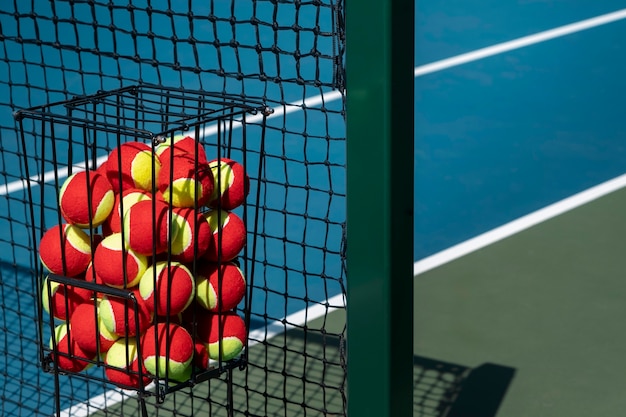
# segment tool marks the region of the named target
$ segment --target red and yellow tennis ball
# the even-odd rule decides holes
[[[208,353],[209,359],[227,361],[233,359],[240,354],[246,344],[247,334],[246,326],[244,321],[237,313],[230,311],[231,312],[216,313],[206,312],[197,314],[197,340],[203,343]]]
[[[110,153],[106,163],[107,178],[116,193],[121,193],[124,189],[139,188],[148,191],[152,191],[153,185],[153,173],[155,179],[158,177],[161,166],[159,159],[154,154],[150,146],[142,142],[126,142],[117,147]]]
[[[204,219],[202,213],[196,211],[192,208],[172,208],[172,215],[173,223],[177,229],[174,240],[172,240],[170,252],[173,259],[183,263],[189,263],[193,262],[194,258],[199,258],[205,254],[209,247],[212,237],[210,226]]]
[[[214,181],[211,171],[206,163],[202,163],[189,154],[179,154],[170,159],[164,158],[162,164],[158,179],[158,189],[162,194],[163,200],[175,207],[199,207],[205,205],[208,201],[213,191]]]
[[[214,180],[214,188],[210,198],[207,204],[208,206],[225,210],[232,210],[244,203],[249,191],[250,185],[249,178],[242,164],[234,160],[227,158],[215,159],[209,162],[209,167],[211,168]]]
[[[190,270],[180,262],[174,262],[160,261],[148,268],[143,275],[139,284],[139,292],[147,307],[151,312],[158,316],[170,316],[179,314],[187,308],[193,300],[195,295],[195,280]]]
[[[64,320],[68,319],[79,305],[90,299],[92,292],[84,288],[72,285],[64,284],[57,281],[53,281],[46,277],[43,282],[42,295],[42,304],[44,309],[47,313],[60,320]]]
[[[76,342],[74,338],[74,332],[70,324],[69,328],[66,322],[55,327],[54,334],[50,337],[49,346],[52,352],[51,355],[52,360],[58,365],[59,369],[71,372],[79,372],[88,368],[92,363],[91,361],[95,360],[95,356],[93,353],[84,351]]]
[[[97,275],[102,281],[106,285],[117,288],[130,288],[136,286],[144,273],[148,266],[148,259],[147,257],[132,250],[124,241],[121,233],[115,233],[105,237],[95,250],[93,262],[93,267]]]
[[[102,299],[95,299],[90,301],[86,301],[76,307],[70,317],[72,336],[83,351],[95,354],[102,354],[108,351],[108,350],[119,337],[117,334],[110,332],[103,323],[99,313],[99,306]]]
[[[205,221],[209,224],[212,234],[212,238],[208,249],[205,254],[205,258],[212,262],[224,262],[229,261],[237,257],[244,247],[246,242],[246,228],[242,219],[236,213],[223,210],[212,209],[203,214]]]
[[[142,299],[137,288],[133,292],[135,301],[130,299],[113,296],[107,294],[103,295],[99,307],[99,312],[102,323],[108,331],[122,337],[134,336],[142,333],[151,325],[153,316]]]
[[[186,154],[198,160],[198,162],[202,164],[207,162],[207,158],[206,153],[201,143],[197,141],[193,137],[180,135],[173,138],[169,137],[155,147],[155,153],[160,157],[161,164],[171,158],[182,154]]]
[[[244,298],[246,290],[246,282],[244,274],[236,264],[229,262],[221,264],[204,262],[200,264],[196,273],[196,300],[199,305],[208,310],[213,311],[225,311],[234,309]]]
[[[67,178],[60,189],[59,200],[59,204],[62,215],[67,222],[82,228],[97,227],[104,223],[107,218],[112,211],[115,198],[114,192],[108,180],[96,171],[82,171],[73,174]]]
[[[135,188],[131,188],[126,190],[125,190],[120,194],[115,194],[115,201],[110,215],[103,224],[103,229],[106,229],[105,234],[119,233],[122,229],[122,208],[125,212],[137,202],[152,199],[151,194],[147,191]]]
[[[189,366],[193,360],[194,350],[194,341],[188,331],[178,324],[170,323],[158,323],[147,329],[143,335],[141,342],[141,355],[146,368],[151,374],[161,379],[171,379],[181,382],[188,378],[189,372]]]
[[[47,230],[41,238],[39,246],[39,256],[42,263],[47,270],[54,274],[70,277],[75,277],[85,272],[92,258],[92,254],[90,238],[83,230],[76,226],[68,224],[56,225]]]
[[[166,252],[168,250],[170,238],[175,238],[176,228],[170,226],[170,213],[168,205],[161,201],[151,199],[140,201],[134,204],[126,211],[123,221],[124,238],[129,248],[141,255],[149,256]]]
[[[127,387],[137,389],[147,385],[151,380],[145,367],[141,361],[136,338],[132,336],[128,338],[124,337],[115,341],[106,353],[105,364],[105,374],[109,381],[121,387]]]

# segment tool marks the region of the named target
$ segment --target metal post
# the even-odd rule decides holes
[[[414,0],[358,0],[346,5],[347,135],[347,318],[348,417],[399,417],[412,415],[413,397],[412,377],[413,363],[413,292],[414,98]]]

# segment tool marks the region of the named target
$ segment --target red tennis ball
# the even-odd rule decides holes
[[[105,234],[119,233],[122,229],[122,206],[125,213],[126,211],[137,202],[151,199],[151,194],[147,191],[135,188],[132,188],[125,190],[120,194],[115,194],[115,201],[111,213],[107,219],[103,224],[103,229],[106,229]]]
[[[234,160],[226,158],[215,159],[209,162],[209,167],[211,168],[214,180],[214,188],[208,203],[208,207],[219,208],[226,210],[232,210],[244,203],[249,191],[250,185],[249,178],[245,171],[244,166],[238,162]]]
[[[72,313],[70,319],[72,335],[76,342],[84,352],[97,353],[101,354],[106,352],[119,337],[118,335],[109,331],[103,323],[99,313],[99,306],[102,299],[97,299],[90,301],[86,301],[76,307]]]
[[[60,189],[59,202],[61,212],[65,220],[70,223],[82,228],[89,228],[91,223],[91,227],[97,227],[104,223],[107,218],[112,211],[115,198],[114,192],[106,178],[96,171],[82,171],[73,174],[67,178]],[[88,208],[91,203],[91,210]]]
[[[246,229],[243,220],[233,212],[222,210],[211,210],[203,214],[211,229],[212,237],[209,247],[205,254],[205,258],[212,262],[225,262],[234,259],[242,250],[246,242]]]
[[[209,365],[209,356],[208,351],[204,343],[200,341],[196,341],[194,345],[194,352],[193,365],[202,370],[208,369]]]
[[[210,359],[226,361],[231,360],[241,353],[246,343],[247,333],[245,322],[237,313],[231,311],[229,312],[204,314],[204,313],[197,314],[197,330],[198,328],[197,340],[203,342],[207,351]]]
[[[102,279],[98,274],[96,274],[95,270],[93,267],[93,263],[94,262],[90,263],[85,273],[85,278],[84,276],[85,281],[86,281],[94,283],[101,285],[106,285]]]
[[[115,233],[103,239],[104,240],[96,248],[93,261],[93,267],[97,276],[101,278],[104,284],[117,288],[130,288],[136,286],[144,273],[148,266],[148,259],[147,257],[132,250],[125,244],[121,233]]]
[[[196,275],[196,299],[197,303],[206,309],[212,311],[225,311],[234,309],[240,303],[244,297],[246,289],[246,282],[244,274],[236,264],[229,262],[221,264],[204,262],[198,268]]]
[[[158,178],[159,172],[161,168],[159,159],[154,155],[150,146],[142,142],[127,142],[122,144],[111,152],[107,160],[107,178],[116,193],[121,193],[124,189],[139,188],[148,191],[152,191],[153,185],[153,169],[154,171],[154,179]]]
[[[95,355],[90,352],[83,351],[74,338],[74,331],[70,325],[68,333],[68,325],[64,323],[55,327],[54,334],[50,339],[49,346],[52,352],[51,357],[56,363],[60,369],[72,372],[79,372],[84,370],[92,364],[90,361],[95,359]]]
[[[107,295],[103,295],[99,307],[99,311],[102,322],[108,331],[122,337],[134,336],[142,333],[151,325],[153,316],[142,299],[138,290],[133,290],[137,304],[129,299]]]
[[[158,182],[158,189],[162,193],[164,201],[175,207],[199,207],[205,205],[209,199],[213,190],[214,182],[212,173],[207,164],[197,160],[188,154],[175,155],[172,159],[164,159],[159,173]]]
[[[140,358],[136,338],[132,337],[129,338],[121,338],[114,342],[107,352],[105,360],[105,374],[109,381],[121,387],[126,388],[138,389],[143,387],[149,383],[151,379],[147,371]]]
[[[169,137],[163,142],[156,146],[155,152],[159,157],[162,164],[173,156],[177,156],[182,154],[186,154],[194,158],[198,159],[199,163],[207,163],[207,158],[205,150],[200,142],[196,141],[192,136],[174,136],[173,140]]]
[[[139,292],[146,305],[149,310],[159,316],[170,316],[179,314],[187,308],[193,300],[195,295],[195,280],[190,270],[185,266],[178,262],[171,262],[168,267],[168,261],[160,261],[147,269],[143,275],[139,284]]]
[[[187,370],[193,359],[194,351],[194,342],[191,335],[182,326],[172,323],[158,323],[147,329],[141,340],[141,354],[146,368],[151,374],[160,378],[172,379],[176,381],[183,381],[187,373]]]
[[[180,262],[187,263],[193,262],[194,258],[198,258],[204,255],[208,249],[212,238],[211,230],[209,225],[204,219],[202,213],[196,211],[192,208],[172,208],[173,222],[177,230],[175,239],[172,241],[170,253],[174,259]]]
[[[70,277],[75,277],[85,272],[91,260],[92,255],[90,238],[84,231],[76,226],[68,224],[56,225],[45,232],[40,241],[39,248],[39,253],[40,259],[45,268],[53,274]]]
[[[60,320],[65,320],[69,318],[79,305],[90,299],[92,291],[77,286],[64,284],[57,281],[53,281],[46,277],[43,282],[42,295],[42,304],[44,309],[47,313]]]
[[[168,205],[158,200],[144,200],[136,203],[129,208],[126,212],[123,219],[124,239],[130,248],[137,253],[147,256],[153,255],[155,249],[157,254],[166,252],[168,249],[170,236],[175,239],[174,233],[178,230],[170,226],[170,214]]]

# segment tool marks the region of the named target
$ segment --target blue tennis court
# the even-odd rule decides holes
[[[313,30],[294,31],[291,27],[295,9],[299,27],[333,31],[333,7],[317,10],[307,3],[297,7],[285,2],[220,2],[194,7],[193,16],[174,13],[142,14],[146,1],[123,4],[59,2],[35,5],[14,3],[15,10],[0,12],[0,25],[4,41],[0,55],[0,91],[7,100],[0,104],[0,230],[2,313],[0,348],[4,358],[0,375],[2,411],[4,415],[50,415],[53,411],[54,378],[38,369],[36,309],[31,285],[34,243],[24,225],[29,217],[18,139],[12,114],[14,110],[139,82],[173,85],[265,98],[275,112],[268,120],[264,191],[267,199],[263,222],[262,275],[257,277],[251,319],[260,345],[272,345],[271,339],[319,318],[341,336],[342,320],[343,299],[344,273],[342,259],[345,212],[345,128],[342,94],[333,88],[338,70],[329,55],[338,50],[332,37],[315,38]],[[512,1],[468,2],[430,1],[417,3],[415,66],[415,242],[416,282],[442,273],[420,263],[488,232],[624,174],[626,163],[624,109],[626,58],[626,10],[621,2]],[[95,398],[103,399],[110,386],[69,378],[61,406],[71,415],[87,415],[99,407],[78,411],[67,408]],[[433,327],[454,313],[456,282],[447,282],[445,287],[423,291],[440,296],[451,290],[449,311],[442,312],[427,303],[416,307],[416,316],[432,314]],[[429,328],[422,334],[432,337],[431,342],[416,343],[416,354],[429,355],[441,348],[436,330]],[[475,357],[443,349],[440,359],[476,367]],[[341,410],[342,397],[318,394],[310,399]],[[320,409],[292,406],[290,415],[328,415]],[[253,21],[285,20],[289,27],[276,29]],[[154,10],[172,10],[169,2],[147,2]],[[471,249],[447,255],[439,265],[469,253]],[[265,408],[257,415],[283,415],[283,410]],[[302,53],[297,60],[281,52],[295,49]],[[541,35],[567,25],[565,33]],[[477,244],[476,250],[499,240],[495,238]],[[140,36],[129,31],[131,26],[152,36]],[[328,360],[341,370],[340,360],[334,357]],[[258,397],[272,398],[267,389]],[[511,416],[523,415],[508,407]],[[151,51],[147,56],[138,56],[138,51]],[[197,68],[217,68],[198,73]],[[278,325],[279,332],[265,331]],[[530,250],[519,244],[514,250]],[[451,337],[440,343],[459,341]],[[528,225],[540,224],[547,216]],[[176,47],[167,49],[174,38]],[[363,208],[375,213],[375,206]]]

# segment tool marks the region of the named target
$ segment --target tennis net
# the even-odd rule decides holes
[[[274,0],[175,2],[167,0],[97,1],[93,0],[11,1],[0,8],[0,92],[0,231],[0,354],[0,415],[49,415],[59,411],[64,415],[130,416],[148,411],[150,415],[245,415],[250,416],[345,415],[344,293],[345,167],[345,125],[343,60],[343,4],[341,0],[286,1]],[[12,115],[15,111],[139,84],[159,85],[179,91],[199,91],[263,102],[274,111],[265,122],[264,168],[257,180],[262,194],[258,208],[257,250],[254,256],[256,271],[250,315],[250,342],[247,367],[169,394],[163,403],[151,397],[137,402],[137,396],[100,380],[47,373],[42,370],[38,351],[40,318],[34,276],[37,270],[30,209],[56,210],[56,201],[32,200],[27,194],[26,175],[17,125]],[[52,187],[58,183],[46,180],[46,172],[38,172],[37,180],[40,187]]]

